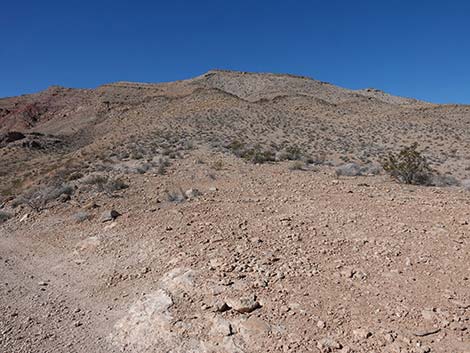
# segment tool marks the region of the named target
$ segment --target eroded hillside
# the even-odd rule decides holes
[[[355,352],[470,352],[470,195],[470,106],[439,105],[389,95],[374,89],[354,91],[304,77],[214,70],[190,80],[158,84],[119,82],[88,90],[53,87],[38,94],[0,99],[0,352],[172,352],[176,353]],[[390,151],[396,151],[416,141],[441,181],[428,187],[397,183],[381,170],[379,161]]]

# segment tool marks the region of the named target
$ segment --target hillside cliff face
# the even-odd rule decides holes
[[[72,121],[85,115],[83,110],[92,115],[99,108],[101,103],[105,105],[109,102],[124,104],[143,104],[153,97],[181,97],[202,90],[218,90],[246,101],[254,103],[265,100],[293,98],[304,98],[334,104],[360,104],[369,100],[371,104],[407,105],[424,104],[415,100],[392,96],[375,89],[368,89],[355,91],[341,88],[327,83],[314,80],[306,77],[278,74],[251,73],[219,70],[213,70],[193,79],[171,83],[153,84],[144,84],[125,82],[105,85],[95,89],[69,89],[57,86],[53,86],[46,90],[35,94],[0,99],[0,131],[25,130],[37,127],[52,119],[58,119]]]

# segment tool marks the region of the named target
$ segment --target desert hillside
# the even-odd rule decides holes
[[[158,84],[117,82],[90,89],[74,89],[55,86],[35,94],[0,99],[0,352],[106,352],[171,353],[360,352],[470,353],[470,106],[437,104],[391,95],[376,89],[352,90],[300,76],[213,70],[192,79]],[[384,157],[416,142],[433,171],[428,186],[400,184],[381,168]]]

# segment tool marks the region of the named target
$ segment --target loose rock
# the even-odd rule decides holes
[[[260,303],[256,300],[256,296],[254,295],[250,295],[250,296],[238,298],[234,298],[227,300],[227,305],[236,311],[237,311],[241,313],[249,313],[261,307]]]
[[[106,222],[115,220],[118,217],[122,215],[120,213],[113,209],[114,210],[104,211],[101,218],[102,222]]]

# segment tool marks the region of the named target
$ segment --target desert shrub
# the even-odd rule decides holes
[[[4,223],[5,222],[13,216],[9,213],[2,211],[0,211],[0,224]]]
[[[25,204],[32,208],[33,210],[38,211],[46,207],[47,203],[58,199],[63,195],[69,196],[73,194],[74,190],[73,186],[66,184],[54,184],[52,185],[42,185],[27,191],[18,197],[13,201],[12,206],[15,207],[20,205]]]
[[[237,140],[235,140],[226,146],[227,150],[228,148],[233,153],[239,157],[241,157],[246,148],[245,149],[245,144]]]
[[[63,184],[61,185],[51,185],[41,190],[41,194],[44,195],[44,199],[46,202],[58,199],[60,196],[65,195],[72,195],[74,191],[74,187],[68,184]]]
[[[83,184],[90,185],[98,185],[106,183],[108,181],[108,177],[101,175],[97,174],[93,174],[91,175],[85,176],[85,177],[81,179],[81,181]]]
[[[285,150],[285,159],[290,160],[299,160],[302,158],[303,154],[302,150],[298,146],[294,145],[290,146],[288,146]]]
[[[159,166],[158,164],[157,170],[157,174],[160,175],[164,175],[166,173],[166,169],[165,165],[161,164]]]
[[[461,184],[459,180],[454,177],[450,175],[434,174],[431,178],[431,184],[434,186],[441,187],[460,186]]]
[[[464,189],[468,191],[470,191],[470,179],[466,179],[462,181],[461,184]]]
[[[169,160],[166,158],[164,158],[160,157],[159,159],[158,157],[158,161],[156,164],[157,170],[157,174],[162,175],[164,175],[165,174],[167,169],[170,165],[171,164]]]
[[[312,156],[308,158],[308,163],[312,164],[321,165],[325,164],[326,162],[326,154],[324,153],[319,153],[317,154]]]
[[[371,163],[369,163],[361,168],[361,171],[363,175],[378,175],[382,172],[382,168],[378,165]]]
[[[130,158],[133,159],[138,160],[144,158],[144,154],[140,151],[133,151],[132,153],[131,151]]]
[[[371,163],[364,166],[358,164],[353,162],[336,167],[335,171],[337,176],[357,176],[376,175],[380,174],[381,168],[376,165]]]
[[[227,150],[228,149],[237,156],[251,162],[256,164],[259,163],[259,164],[274,161],[276,160],[276,156],[274,152],[267,149],[263,149],[260,145],[252,146],[254,147],[249,147],[242,143],[236,140],[226,146]]]
[[[70,174],[67,179],[68,181],[72,181],[77,180],[83,177],[85,175],[81,172],[74,172]]]
[[[114,179],[111,179],[106,176],[100,175],[89,175],[81,179],[82,184],[94,186],[99,192],[103,192],[110,193],[128,188],[128,186],[123,180],[118,178]]]
[[[383,159],[382,164],[383,169],[390,174],[393,178],[402,183],[418,185],[430,185],[432,181],[433,170],[431,168],[425,157],[417,150],[418,146],[418,143],[414,143],[408,147],[403,148],[400,152],[396,153],[391,152]]]
[[[167,200],[170,202],[174,202],[178,203],[182,202],[186,200],[186,196],[182,189],[177,189],[179,190],[174,190],[170,191],[166,190]]]
[[[348,163],[337,167],[335,170],[337,176],[358,176],[362,175],[361,167],[358,164],[354,163]]]
[[[78,223],[80,223],[90,219],[92,217],[88,213],[83,211],[79,211],[73,215],[73,219]]]
[[[215,161],[211,164],[211,167],[215,170],[219,171],[223,169],[224,167],[224,165],[223,160],[220,159]]]
[[[105,183],[101,185],[101,190],[99,191],[104,191],[108,193],[113,193],[113,192],[126,189],[128,186],[122,179],[116,178],[118,179],[111,179],[109,180]]]
[[[25,201],[22,195],[16,197],[11,201],[10,206],[13,208],[15,208],[23,204],[25,204]]]
[[[147,163],[143,163],[138,166],[137,165],[136,169],[135,169],[138,174],[144,174],[151,168],[151,164]]]
[[[263,163],[275,161],[275,156],[274,152],[270,151],[253,150],[253,152],[252,153],[248,153],[244,158],[256,164],[261,164]]]
[[[300,161],[294,161],[289,167],[289,169],[293,171],[298,170],[305,170],[305,163],[304,163]]]
[[[194,148],[194,142],[190,140],[185,140],[184,142],[183,140],[183,144],[182,148],[185,150],[193,150]]]
[[[268,162],[272,162],[275,161],[275,154],[273,151],[269,150],[263,150],[260,146],[256,146],[254,147],[244,151],[241,156],[242,158],[255,164],[260,164]]]

